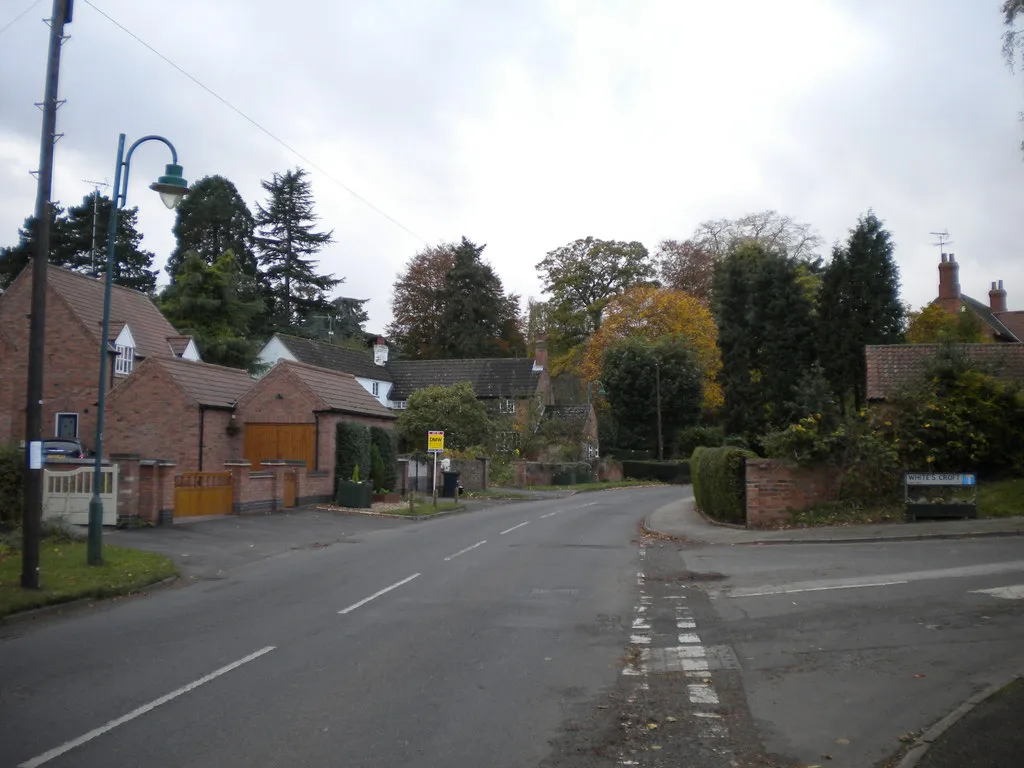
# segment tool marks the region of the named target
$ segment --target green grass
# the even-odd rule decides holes
[[[991,482],[978,481],[978,517],[1003,517],[1024,515],[1024,477],[1007,480]]]
[[[0,548],[0,617],[35,608],[85,598],[102,598],[126,594],[178,574],[177,569],[169,558],[158,554],[120,547],[104,546],[104,565],[92,567],[86,564],[86,543],[63,540],[44,540],[40,549],[40,590],[25,590],[20,587],[21,552],[8,547]]]
[[[524,490],[551,491],[570,491],[583,492],[598,491],[610,489],[647,486],[658,486],[666,484],[655,480],[623,480],[621,481],[611,481],[584,483],[570,485],[550,486],[540,485],[524,487]]]
[[[391,510],[386,514],[392,514],[408,516],[413,516],[430,515],[445,511],[452,511],[460,507],[455,502],[445,501],[446,502],[438,501],[436,509],[431,499],[415,501],[411,512],[408,503],[403,504],[399,509]]]
[[[530,499],[529,494],[516,490],[501,488],[491,488],[484,490],[466,490],[461,498],[466,499],[480,499],[484,500],[491,499]]]

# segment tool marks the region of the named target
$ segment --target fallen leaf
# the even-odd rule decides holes
[[[672,716],[667,716],[666,719],[667,722],[676,722],[677,720],[678,719]]]
[[[650,747],[650,749],[655,750],[661,750],[662,748],[663,747],[656,745],[654,745]]]
[[[842,745],[846,745],[850,744],[850,740],[846,738],[837,738],[837,743]]]
[[[650,730],[656,729],[659,726],[655,723],[648,723],[646,727]]]
[[[923,674],[914,674],[913,677],[916,678],[923,678],[926,676]]]

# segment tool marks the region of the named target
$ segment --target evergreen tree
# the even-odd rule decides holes
[[[820,322],[820,356],[825,372],[841,404],[851,397],[853,406],[858,409],[863,405],[866,395],[865,345],[897,343],[901,340],[905,323],[905,309],[899,298],[899,271],[893,257],[894,248],[890,234],[870,210],[851,231],[846,247],[834,248],[833,259],[824,272],[818,307]]]
[[[50,243],[49,263],[84,274],[100,276],[105,271],[107,238],[111,205],[110,198],[99,196],[94,192],[84,197],[80,205],[64,209],[57,203],[51,204]],[[137,230],[137,208],[122,208],[118,213],[113,280],[115,284],[152,294],[156,286],[156,271],[152,269],[154,254],[141,248],[142,236]],[[36,238],[34,217],[29,217],[19,232],[19,244],[0,251],[0,287],[5,287],[11,283],[34,255]]]
[[[253,277],[258,275],[258,264],[253,249],[255,221],[248,207],[232,182],[221,175],[206,176],[193,184],[176,209],[176,222],[173,230],[177,244],[166,265],[166,271],[173,279],[179,270],[187,253],[195,252],[211,265],[225,252],[233,253],[242,272]]]
[[[463,236],[460,244],[455,247],[453,264],[447,273],[439,297],[439,303],[442,308],[434,346],[449,358],[470,358],[491,357],[525,353],[525,348],[518,308],[518,296],[505,294],[501,281],[490,265],[481,261],[481,254],[485,246],[478,246]]]
[[[205,362],[240,368],[251,368],[258,350],[257,342],[245,336],[249,323],[263,308],[259,300],[245,299],[242,294],[248,280],[229,250],[218,257],[212,265],[202,256],[195,252],[185,252],[181,265],[172,282],[162,292],[159,302],[160,308],[180,333],[194,337]]]
[[[297,168],[260,182],[269,196],[266,206],[258,205],[256,220],[259,233],[256,239],[269,320],[276,329],[288,329],[299,325],[313,313],[324,314],[328,307],[326,293],[343,281],[330,275],[319,275],[315,269],[317,262],[311,258],[332,241],[332,232],[318,232],[313,229],[318,218],[315,214],[311,186],[303,169]]]

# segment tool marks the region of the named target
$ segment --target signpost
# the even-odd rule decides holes
[[[444,431],[428,431],[428,452],[432,453],[434,458],[433,466],[432,495],[435,509],[437,505],[437,490],[436,486],[437,464],[437,457],[444,449]]]
[[[977,480],[975,475],[970,473],[905,473],[904,478],[905,501],[907,521],[912,521],[922,517],[973,518],[977,517]],[[971,499],[956,498],[956,489],[966,489],[971,491]],[[915,488],[915,498],[911,499],[911,488]],[[953,489],[949,491],[937,490],[946,488]]]

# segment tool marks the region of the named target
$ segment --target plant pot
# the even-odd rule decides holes
[[[392,504],[400,502],[401,498],[399,493],[388,493],[382,494],[374,493],[372,496],[372,503],[381,503]]]
[[[365,508],[370,508],[371,504],[372,490],[370,484],[359,483],[348,481],[339,481],[336,492],[335,501],[338,506],[360,509]]]

